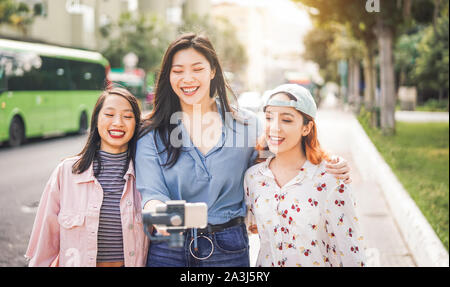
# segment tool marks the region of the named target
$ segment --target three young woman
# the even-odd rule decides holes
[[[243,183],[245,171],[252,165],[258,154],[255,148],[258,136],[258,127],[255,117],[233,108],[228,101],[227,86],[216,52],[207,38],[193,34],[186,34],[181,36],[170,45],[165,54],[156,86],[154,108],[149,117],[143,123],[137,140],[140,114],[136,99],[126,91],[121,89],[108,90],[100,97],[95,107],[91,123],[91,131],[86,146],[78,156],[63,161],[52,174],[42,196],[26,256],[30,257],[30,266],[157,266],[249,266],[249,251],[247,231],[244,221],[246,206]],[[151,242],[149,249],[143,230],[141,219],[141,208],[150,209],[163,201],[181,199],[190,202],[206,202],[208,206],[208,226],[203,230],[188,230],[183,248],[169,248],[166,243]],[[348,178],[348,168],[345,161],[331,166],[328,172],[344,178]],[[136,190],[134,186],[133,158],[136,170]]]
[[[88,140],[84,148],[78,156],[66,159],[59,164],[50,177],[40,201],[26,256],[30,259],[29,266],[85,266],[96,267],[144,266],[147,254],[148,242],[143,230],[141,214],[141,195],[136,191],[133,159],[135,155],[140,110],[136,98],[125,89],[111,88],[102,93],[94,107]]]
[[[308,90],[295,84],[284,84],[273,90],[264,108],[266,119],[266,125],[263,137],[268,149],[275,155],[252,167],[246,172],[244,183],[250,220],[250,229],[258,231],[260,239],[260,250],[256,266],[354,266],[365,266],[364,251],[362,247],[362,238],[359,234],[358,221],[354,211],[354,204],[349,186],[326,172],[325,165],[327,155],[321,148],[317,138],[317,132],[315,123],[316,107],[314,100]]]

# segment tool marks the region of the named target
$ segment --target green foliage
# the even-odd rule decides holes
[[[419,87],[430,88],[437,90],[444,89],[448,91],[449,87],[449,7],[448,2],[445,8],[441,10],[440,17],[437,18],[435,26],[431,25],[427,27],[417,49],[418,49],[419,56],[414,71],[414,76],[417,77]]]
[[[27,28],[33,21],[34,17],[34,13],[30,9],[28,5],[22,2],[11,0],[0,0],[0,25],[10,25],[19,29],[25,33]]]
[[[368,13],[365,9],[365,1],[355,0],[293,0],[302,3],[307,6],[316,9],[311,13],[311,17],[316,21],[316,26],[331,23],[340,23],[348,26],[351,35],[359,39],[363,39],[366,41],[371,41],[375,39],[374,27],[376,23],[376,17],[374,17],[380,13]]]
[[[236,27],[227,19],[222,17],[215,19],[214,24],[209,16],[201,17],[195,14],[194,14],[187,17],[185,17],[183,23],[178,28],[178,33],[195,32],[193,33],[206,35],[210,39],[214,46],[218,55],[224,70],[236,73],[241,72],[245,67],[248,59],[245,48],[240,42],[237,37]]]
[[[415,110],[418,111],[437,112],[448,112],[448,100],[440,101],[436,99],[430,99],[423,104],[424,105],[417,106]]]
[[[375,46],[381,31],[390,31],[394,37],[395,44],[394,51],[394,65],[399,78],[399,85],[413,85],[418,87],[420,92],[426,89],[430,90],[439,91],[439,100],[448,96],[449,60],[448,29],[449,25],[448,0],[380,0],[380,13],[370,13],[365,10],[366,1],[356,0],[292,0],[301,3],[310,8],[310,13],[315,22],[315,26],[321,28],[332,23],[339,23],[347,28],[348,34],[330,46],[330,53],[342,56],[355,49],[351,49],[351,38],[361,41],[362,51],[366,53],[365,60],[375,57],[375,54],[367,54],[368,50],[376,53]],[[317,59],[323,74],[330,74],[327,70],[333,64],[323,63],[331,58],[323,56],[320,61],[313,50],[310,59]],[[386,66],[380,65],[380,71],[385,71]],[[321,49],[310,45],[309,50]]]
[[[416,65],[417,59],[420,55],[418,49],[419,44],[422,39],[424,35],[424,28],[419,28],[417,32],[412,34],[404,34],[399,37],[396,44],[394,49],[395,65],[396,72],[400,74],[400,86],[413,86],[417,84],[416,79],[414,72]]]
[[[138,66],[147,71],[154,72],[159,65],[163,55],[170,41],[169,36],[169,28],[162,20],[155,16],[146,16],[132,17],[130,13],[123,13],[117,23],[113,23],[108,27],[104,27],[102,31],[102,35],[110,40],[106,49],[102,51],[105,57],[109,60],[112,67],[119,67],[123,66],[122,60],[127,53],[132,52],[138,56],[139,60]],[[116,28],[117,28],[117,35],[113,37],[111,36]]]
[[[303,55],[305,59],[313,61],[319,65],[320,73],[326,82],[332,81],[333,82],[338,82],[337,63],[332,59],[328,49],[331,46],[335,39],[335,31],[331,28],[319,27],[315,27],[306,34],[304,38],[305,51]]]

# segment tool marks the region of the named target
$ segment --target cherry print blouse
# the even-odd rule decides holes
[[[305,266],[365,266],[365,257],[362,244],[363,238],[359,233],[358,222],[354,209],[355,205],[350,192],[350,187],[325,171],[325,161],[318,165],[314,165],[310,162],[306,161],[297,176],[280,188],[275,181],[274,175],[268,167],[272,157],[263,162],[248,169],[245,175],[244,184],[249,224],[257,224],[260,241],[260,249],[257,261],[257,266],[267,267],[274,266]]]

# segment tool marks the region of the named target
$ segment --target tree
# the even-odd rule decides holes
[[[416,84],[417,78],[414,74],[415,67],[419,56],[419,52],[418,48],[419,44],[424,36],[424,28],[419,26],[416,32],[409,34],[404,34],[399,37],[395,46],[394,53],[396,74],[399,74],[399,81],[398,79],[399,86],[412,86]]]
[[[437,17],[433,24],[425,29],[423,36],[417,48],[418,52],[418,57],[412,74],[417,78],[419,87],[430,88],[439,91],[439,101],[442,101],[445,92],[447,92],[447,97],[448,99],[449,83],[449,5],[448,1],[441,11],[439,17]]]
[[[364,103],[367,111],[372,111],[375,105],[376,79],[375,59],[376,53],[376,36],[374,32],[374,28],[376,21],[374,16],[365,11],[365,6],[361,1],[349,0],[334,0],[330,1],[324,0],[295,0],[315,9],[312,14],[313,19],[317,22],[316,26],[331,25],[341,25],[346,27],[345,38],[352,43],[353,49],[358,45],[358,57],[349,50],[349,46],[341,41],[341,46],[351,53],[343,53],[347,55],[346,60],[350,63],[349,68],[349,80],[353,83],[350,83],[353,88],[349,90],[355,99],[359,98],[359,63],[361,58],[363,60],[365,88],[364,93]]]
[[[168,26],[162,20],[155,16],[147,16],[141,15],[137,17],[132,17],[131,13],[125,13],[121,15],[118,23],[114,23],[109,26],[102,29],[102,36],[108,39],[108,45],[102,52],[109,61],[112,67],[119,67],[123,66],[122,60],[125,55],[132,52],[138,56],[139,60],[138,66],[149,72],[155,72],[159,66],[163,55],[170,41],[169,37]],[[115,37],[110,36],[115,28],[117,32]]]
[[[236,29],[228,19],[221,17],[216,18],[213,23],[212,19],[208,16],[201,17],[195,14],[193,14],[184,18],[183,23],[178,28],[178,33],[193,32],[199,34],[205,34],[211,40],[222,63],[221,63],[225,71],[236,73],[242,72],[247,62],[247,57],[245,48],[238,39]]]
[[[420,22],[429,21],[429,14],[433,15],[433,9],[439,0],[399,0],[395,1],[391,0],[375,0],[371,1],[349,0],[293,0],[301,2],[310,7],[314,7],[317,12],[315,16],[322,23],[333,21],[349,24],[356,37],[364,41],[368,50],[368,55],[372,51],[374,40],[378,45],[380,69],[380,79],[381,101],[380,105],[381,127],[384,134],[391,134],[395,133],[395,113],[396,95],[394,65],[393,49],[396,36],[402,32],[415,21]],[[366,3],[379,3],[380,10],[372,13],[366,9]]]
[[[361,95],[360,86],[361,79],[360,68],[360,64],[363,57],[363,47],[362,42],[355,38],[352,34],[349,26],[341,24],[337,26],[337,31],[334,41],[329,48],[329,52],[332,58],[336,60],[346,60],[348,63],[348,101],[353,107],[355,111],[358,111],[360,107],[360,93]]]
[[[35,13],[31,11],[28,5],[22,2],[18,2],[13,0],[0,0],[0,25],[9,25],[14,27],[20,30],[24,36],[27,34],[27,29],[34,19]]]
[[[310,60],[318,64],[319,68],[319,71],[325,82],[338,82],[337,66],[337,62],[333,59],[328,50],[335,40],[335,35],[336,31],[333,27],[322,25],[324,26],[316,26],[305,35],[304,39],[305,51],[303,56],[306,60]]]

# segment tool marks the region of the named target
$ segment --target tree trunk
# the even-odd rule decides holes
[[[374,45],[377,42],[367,42],[366,44],[367,46],[365,50],[363,64],[364,62],[364,80],[365,84],[364,97],[364,106],[366,111],[370,113],[370,124],[372,128],[378,127],[378,113],[376,107],[375,99],[376,95],[376,87],[377,83],[375,61],[375,49]]]
[[[355,58],[350,58],[349,63],[349,95],[349,102],[353,107],[355,112],[358,112],[360,104],[360,72],[359,61]]]
[[[393,34],[392,28],[384,24],[381,16],[378,20],[377,35],[379,48],[380,64],[380,81],[381,95],[380,118],[381,116],[380,123],[383,134],[387,135],[391,135],[395,133],[395,106],[396,102],[395,81],[393,59]]]
[[[348,62],[348,70],[347,83],[346,104],[349,104],[349,106],[352,102],[353,88],[353,75],[354,77],[353,70],[352,59],[349,59]]]
[[[363,59],[364,67],[364,79],[365,83],[364,100],[364,105],[367,111],[371,111],[375,105],[376,82],[375,71],[375,64],[374,66],[375,58],[375,50],[372,43],[366,43],[367,46],[364,52],[364,61]]]

